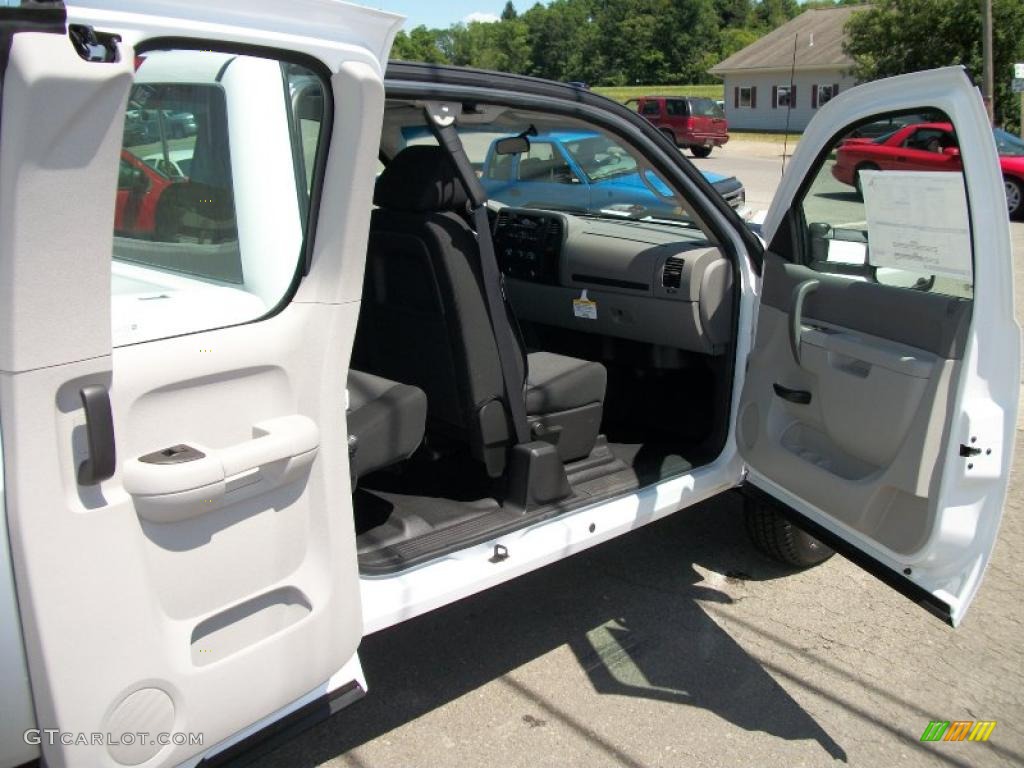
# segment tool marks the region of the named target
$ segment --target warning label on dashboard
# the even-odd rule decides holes
[[[589,298],[585,289],[579,298],[573,300],[573,313],[576,318],[592,320],[597,320],[597,303]]]

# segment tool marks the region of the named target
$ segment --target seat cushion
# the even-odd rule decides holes
[[[349,407],[347,415],[350,449],[350,461],[353,479],[407,458],[414,452],[423,439],[427,409],[427,397],[419,388],[351,369],[348,380]]]
[[[545,352],[535,352],[528,355],[529,374],[527,381],[526,406],[528,415],[539,415],[574,409],[594,403],[603,403],[607,380],[606,370],[602,364]]]

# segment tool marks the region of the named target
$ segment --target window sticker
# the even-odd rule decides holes
[[[958,173],[933,172],[861,171],[869,244],[869,261],[871,265],[962,278],[968,281],[972,279],[971,244],[967,203],[962,175]]]

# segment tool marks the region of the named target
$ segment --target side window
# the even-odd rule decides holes
[[[814,269],[895,286],[968,298],[973,296],[973,258],[965,183],[954,128],[948,121],[919,126],[908,126],[873,139],[841,137],[826,154],[799,206],[802,214],[804,262]],[[927,141],[946,142],[936,153],[914,157],[904,151],[909,137],[920,135]]]
[[[113,344],[129,344],[252,321],[265,316],[281,304],[293,282],[303,252],[311,187],[324,114],[325,92],[320,76],[303,67],[266,58],[193,50],[161,50],[141,55],[126,111],[115,214],[112,268]]]
[[[688,115],[687,101],[678,99],[666,100],[666,111],[669,116],[684,117]]]
[[[519,181],[527,181],[557,183],[571,183],[574,176],[568,164],[558,150],[549,142],[534,142],[527,153],[523,154],[519,163]]]
[[[660,112],[660,103],[656,100],[651,100],[643,103],[641,114],[648,116],[657,116]]]

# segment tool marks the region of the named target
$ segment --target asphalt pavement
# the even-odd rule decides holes
[[[500,587],[365,638],[360,652],[370,689],[367,697],[259,761],[259,768],[445,766],[831,766],[1019,766],[1024,764],[1024,569],[1017,554],[1024,543],[1024,505],[1020,469],[1024,454],[1019,425],[1015,472],[998,545],[985,582],[963,626],[953,631],[839,556],[810,571],[793,573],[758,555],[746,540],[739,499],[730,493]],[[749,202],[766,206],[780,175],[781,159],[731,146],[696,164],[736,175],[747,185]],[[988,743],[924,743],[919,740],[929,720],[997,720]],[[1017,317],[1024,317],[1024,273],[1016,257]],[[1024,223],[1012,224],[1016,252],[1024,256]]]

